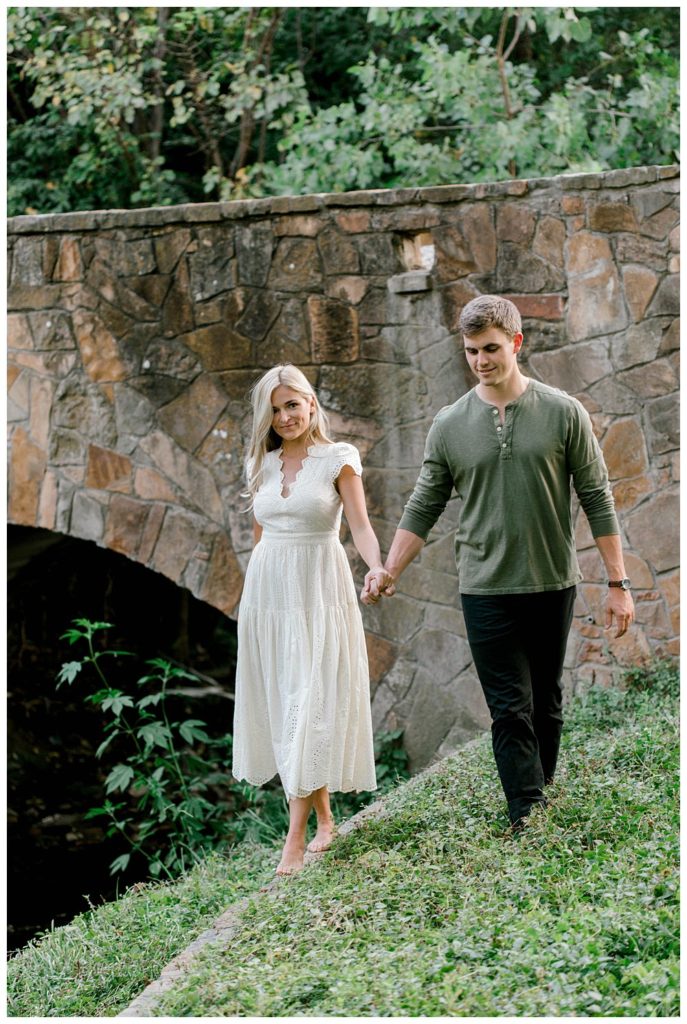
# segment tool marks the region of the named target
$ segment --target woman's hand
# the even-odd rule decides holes
[[[377,603],[381,595],[392,597],[396,589],[393,577],[381,566],[375,566],[370,569],[365,577],[365,583],[361,595],[361,601],[367,605]]]

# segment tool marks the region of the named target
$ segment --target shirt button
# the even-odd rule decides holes
[[[502,427],[500,426],[497,427],[497,432],[501,432],[502,431]]]
[[[501,447],[505,449],[507,446],[508,445],[504,442]]]
[[[495,407],[492,411],[494,413],[492,414],[496,416],[498,415],[498,411]]]

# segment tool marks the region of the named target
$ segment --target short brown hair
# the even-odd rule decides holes
[[[462,334],[467,337],[474,337],[490,327],[495,327],[500,329],[511,338],[516,334],[522,332],[521,316],[516,306],[510,300],[494,295],[481,295],[472,300],[463,308],[459,320],[459,328]]]

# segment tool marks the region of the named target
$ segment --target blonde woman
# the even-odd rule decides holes
[[[353,445],[333,442],[328,435],[328,421],[308,380],[296,366],[279,364],[265,373],[252,389],[253,429],[246,461],[247,493],[252,502],[255,544],[247,570],[238,618],[239,638],[234,727],[233,775],[260,786],[278,773],[289,801],[290,824],[277,874],[292,875],[303,867],[307,821],[314,807],[318,830],[308,849],[318,852],[330,847],[335,831],[328,793],[376,789],[370,707],[368,667],[362,620],[350,567],[338,536],[343,509],[356,547],[371,571],[381,592],[392,580],[383,568],[379,545],[367,515],[359,453]]]

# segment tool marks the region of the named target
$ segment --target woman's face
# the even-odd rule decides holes
[[[303,395],[296,391],[284,385],[280,385],[271,394],[272,410],[272,426],[277,435],[285,441],[292,442],[296,441],[306,434],[310,424],[311,415],[315,407],[314,399]]]

